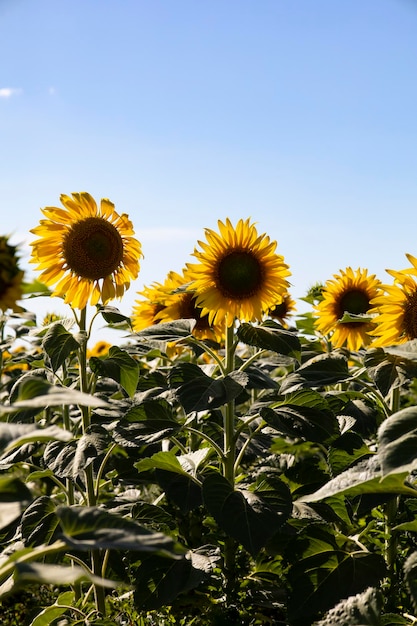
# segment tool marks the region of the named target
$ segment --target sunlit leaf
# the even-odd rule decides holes
[[[393,414],[382,423],[378,431],[379,446],[378,453],[380,459],[383,475],[393,472],[397,473],[406,471],[410,472],[417,467],[417,407],[408,407]]]
[[[80,345],[73,335],[73,334],[67,331],[63,325],[59,323],[54,323],[48,330],[42,341],[42,347],[48,356],[50,360],[53,371],[57,371],[64,363],[71,353],[79,349]]]
[[[240,341],[248,345],[276,352],[282,355],[290,356],[298,360],[300,357],[301,346],[300,341],[296,333],[286,330],[272,320],[269,320],[258,326],[250,325],[252,324],[242,323],[237,330],[237,336]]]
[[[90,357],[89,363],[92,370],[96,375],[110,378],[119,383],[123,387],[130,397],[133,397],[136,390],[139,378],[139,365],[137,361],[131,357],[127,351],[121,349],[117,346],[112,346],[109,351],[107,358]]]

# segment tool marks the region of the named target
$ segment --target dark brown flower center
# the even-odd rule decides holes
[[[180,318],[188,319],[192,319],[196,320],[196,324],[195,328],[202,331],[210,328],[208,320],[208,315],[201,316],[202,309],[195,304],[196,300],[195,296],[191,293],[185,293],[180,296],[179,314]]]
[[[217,288],[221,291],[222,295],[229,298],[239,300],[249,298],[257,293],[263,284],[263,269],[261,264],[257,257],[249,251],[232,251],[221,259],[217,267],[216,284]]]
[[[417,291],[407,295],[407,297],[404,308],[404,318],[403,322],[406,335],[409,340],[417,338]]]
[[[66,234],[63,244],[63,253],[65,261],[69,269],[80,277],[95,280],[104,278],[112,274],[121,264],[124,250],[122,237],[116,227],[101,217],[89,217],[74,224]]]
[[[355,315],[366,314],[370,307],[369,297],[366,292],[358,289],[354,290],[349,290],[342,294],[338,301],[338,310],[337,312],[339,320],[345,312]]]
[[[288,315],[289,311],[289,305],[288,300],[284,298],[281,303],[276,305],[269,309],[269,315],[272,317],[279,319],[283,319]]]

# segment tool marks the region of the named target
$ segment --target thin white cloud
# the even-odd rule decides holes
[[[8,87],[3,87],[5,88],[0,88],[0,98],[5,98],[5,99],[9,98],[13,96],[19,95],[22,91],[21,89]]]

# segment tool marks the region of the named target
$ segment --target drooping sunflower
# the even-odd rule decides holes
[[[115,298],[121,298],[130,285],[131,280],[136,279],[139,272],[139,259],[142,255],[141,245],[134,237],[133,224],[125,213],[120,215],[115,211],[114,204],[107,199],[101,199],[99,207],[89,193],[82,192],[69,195],[61,195],[60,199],[65,209],[54,207],[47,207],[41,210],[46,219],[41,219],[39,226],[29,231],[40,237],[32,243],[32,257],[30,262],[37,264],[37,269],[42,272],[39,277],[40,281],[49,286],[56,285],[52,295],[61,297],[74,308],[83,309],[89,301],[93,306],[100,301],[104,304]]]
[[[368,270],[359,268],[355,271],[348,267],[326,282],[321,294],[322,300],[316,305],[315,310],[318,315],[315,325],[318,331],[325,335],[331,334],[331,340],[334,347],[339,348],[345,346],[352,351],[356,351],[370,343],[372,338],[370,334],[375,325],[370,318],[371,301],[381,293],[381,282],[373,275],[368,275]],[[349,321],[342,321],[346,313]]]
[[[193,319],[196,323],[192,332],[194,336],[200,339],[212,339],[210,340],[221,342],[224,334],[224,329],[222,324],[210,324],[208,315],[202,313],[201,307],[197,306],[196,299],[196,295],[192,292],[187,290],[186,288],[190,281],[187,270],[183,270],[182,275],[174,272],[170,272],[169,277],[172,286],[171,290],[167,290],[167,295],[165,301],[165,307],[159,312],[159,318],[163,321],[174,321],[180,319]]]
[[[267,310],[267,315],[280,323],[285,327],[289,326],[288,325],[288,319],[293,313],[296,309],[295,301],[291,297],[291,296],[288,292],[283,294],[282,302],[271,307]]]
[[[131,320],[133,329],[138,332],[148,327],[159,323],[160,319],[158,316],[161,310],[165,308],[165,299],[166,295],[163,290],[163,284],[155,282],[150,286],[145,286],[141,292],[137,292],[140,298],[136,299],[132,311]]]
[[[417,338],[417,279],[417,258],[409,254],[405,254],[413,267],[402,270],[386,270],[395,279],[392,285],[383,285],[383,292],[374,298],[371,303],[374,308],[370,311],[376,314],[374,321],[376,326],[372,333],[375,337],[372,342],[372,347],[379,347],[404,343]]]
[[[134,330],[138,331],[163,321],[174,321],[180,319],[193,319],[197,321],[192,333],[199,338],[207,338],[220,341],[223,333],[223,328],[209,324],[207,315],[201,315],[201,309],[195,305],[195,295],[185,289],[189,279],[185,270],[181,275],[171,270],[163,283],[154,283],[149,287],[145,287],[143,291],[138,294],[142,297],[136,301],[132,314],[132,326]]]
[[[18,312],[23,310],[16,302],[22,298],[22,284],[24,273],[19,267],[18,252],[17,254],[18,247],[14,246],[9,243],[9,237],[5,236],[0,236],[0,311],[4,312],[9,309]]]
[[[225,223],[218,221],[219,233],[205,228],[207,242],[198,242],[201,249],[193,252],[199,263],[187,264],[187,271],[191,281],[189,288],[196,295],[196,305],[202,309],[202,315],[208,314],[209,324],[220,324],[226,319],[229,327],[233,325],[235,319],[248,322],[261,320],[264,311],[280,302],[289,285],[286,278],[291,274],[281,255],[276,254],[277,243],[273,241],[265,234],[259,235],[254,225],[250,223],[250,219],[240,219],[235,228],[227,217]]]

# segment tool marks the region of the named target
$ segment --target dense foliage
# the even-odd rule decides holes
[[[0,442],[0,613],[6,621],[13,605],[27,591],[39,601],[36,608],[28,601],[27,622],[34,626],[50,624],[212,624],[363,625],[414,624],[417,599],[417,495],[415,472],[417,465],[417,410],[416,406],[417,344],[412,341],[395,348],[335,349],[315,333],[312,313],[297,317],[294,327],[286,328],[270,318],[259,324],[239,323],[229,329],[225,345],[194,338],[192,319],[160,323],[132,333],[129,319],[113,307],[97,305],[95,315],[125,332],[124,341],[99,352],[88,345],[85,321],[77,327],[71,319],[55,319],[41,326],[28,311],[3,317]]]

